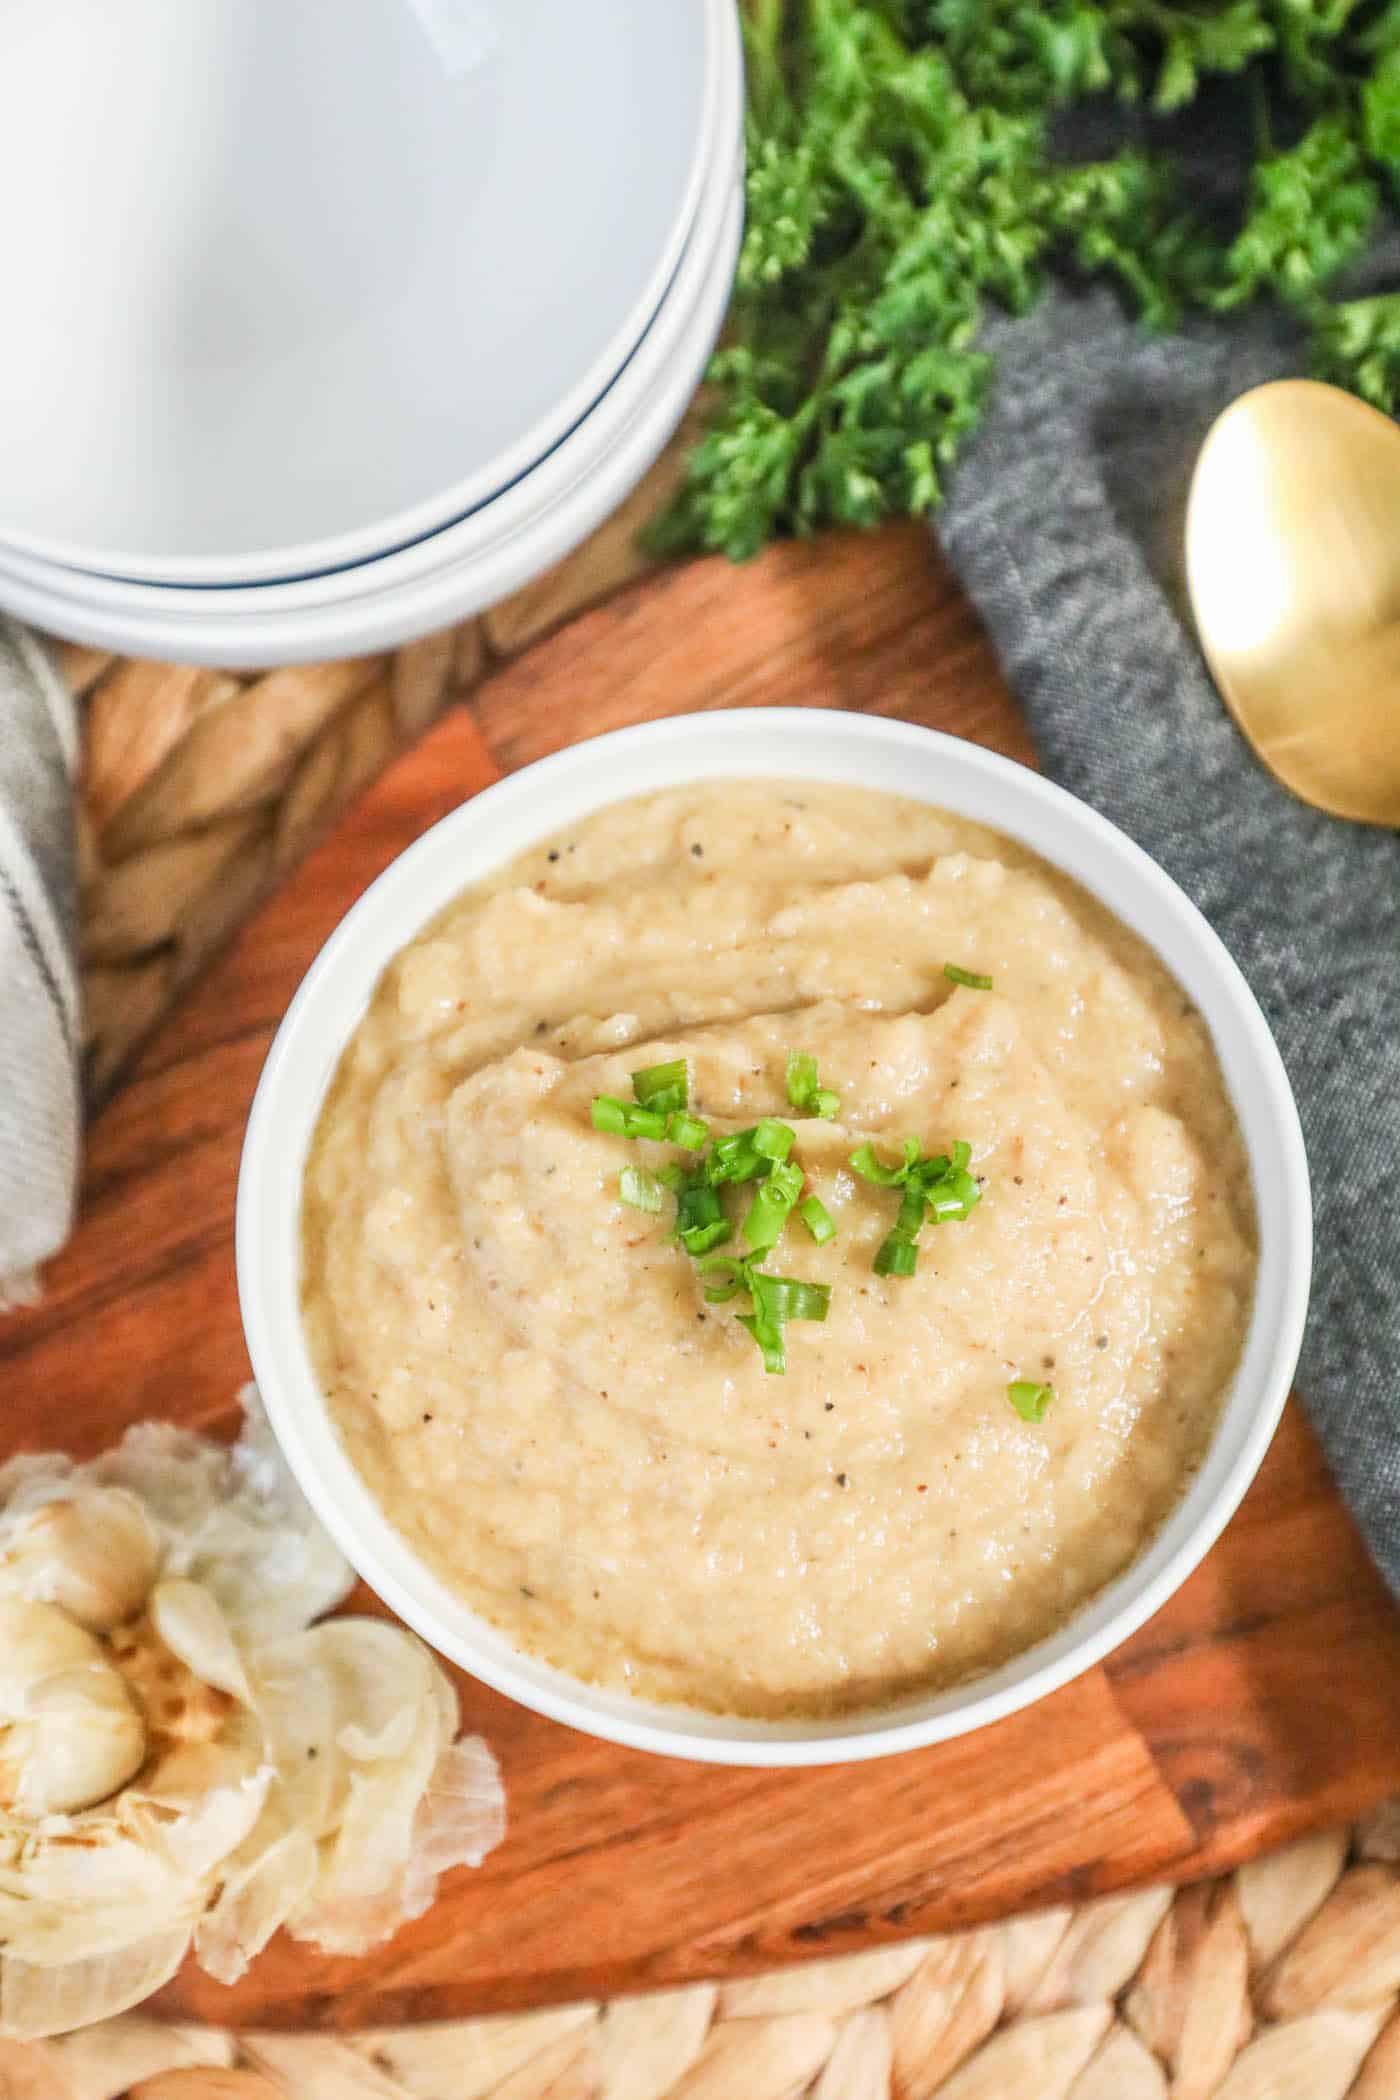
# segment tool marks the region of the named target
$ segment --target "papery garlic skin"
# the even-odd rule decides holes
[[[25,1819],[77,1812],[111,1796],[131,1779],[145,1760],[145,1723],[120,1674],[97,1639],[52,1604],[0,1597],[0,1808]]]

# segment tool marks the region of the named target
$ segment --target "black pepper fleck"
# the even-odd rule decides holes
[[[431,1412],[424,1412],[422,1416],[422,1420],[425,1424],[433,1421],[433,1416]]]
[[[529,1587],[522,1584],[520,1587],[520,1593],[524,1598],[534,1601],[537,1594]]]
[[[1101,1334],[1095,1338],[1095,1346],[1098,1350],[1102,1351],[1107,1349],[1109,1345],[1109,1338],[1107,1334]]]
[[[703,857],[703,847],[700,843],[696,842],[691,844],[690,851],[693,857],[699,858]]]
[[[550,863],[556,863],[560,858],[560,853],[558,849],[550,849],[548,853],[547,858]]]
[[[848,1484],[848,1476],[844,1471],[836,1476],[837,1484],[844,1489]]]

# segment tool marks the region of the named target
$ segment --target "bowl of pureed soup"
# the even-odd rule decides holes
[[[1112,826],[1036,774],[969,744],[906,725],[820,710],[685,716],[575,746],[491,788],[429,831],[360,899],[309,972],[272,1046],[249,1123],[238,1200],[238,1276],[249,1348],[272,1423],[309,1498],[362,1576],[437,1649],[524,1704],[596,1734],[667,1753],[756,1764],[859,1758],[929,1743],[995,1719],[1060,1685],[1135,1629],[1193,1569],[1239,1502],[1274,1429],[1297,1360],[1310,1264],[1309,1186],[1298,1120],[1277,1051],[1242,977],[1202,917],[1161,870]]]

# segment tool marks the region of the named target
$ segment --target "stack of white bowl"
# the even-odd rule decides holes
[[[741,232],[743,83],[735,0],[121,0],[27,0],[0,12],[0,193],[5,199],[6,320],[0,342],[0,604],[59,635],[124,652],[247,667],[391,647],[486,607],[553,564],[618,505],[664,446],[693,394],[723,318]]]

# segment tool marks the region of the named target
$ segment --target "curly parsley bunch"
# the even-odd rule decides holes
[[[1286,303],[1310,330],[1316,370],[1390,412],[1400,405],[1400,293],[1338,298],[1337,285],[1394,213],[1400,164],[1400,0],[745,0],[749,101],[748,221],[728,335],[710,368],[715,407],[680,498],[657,532],[661,545],[752,555],[775,536],[934,510],[944,473],[977,419],[992,370],[978,338],[989,305],[1023,311],[1052,272],[1113,280],[1148,327],[1169,328],[1189,309],[1225,311],[1264,296]],[[1217,113],[1241,145],[1238,193],[1223,209],[1200,201],[1178,131],[1202,95],[1220,97]],[[1113,152],[1088,161],[1065,148],[1114,108],[1122,115]]]

